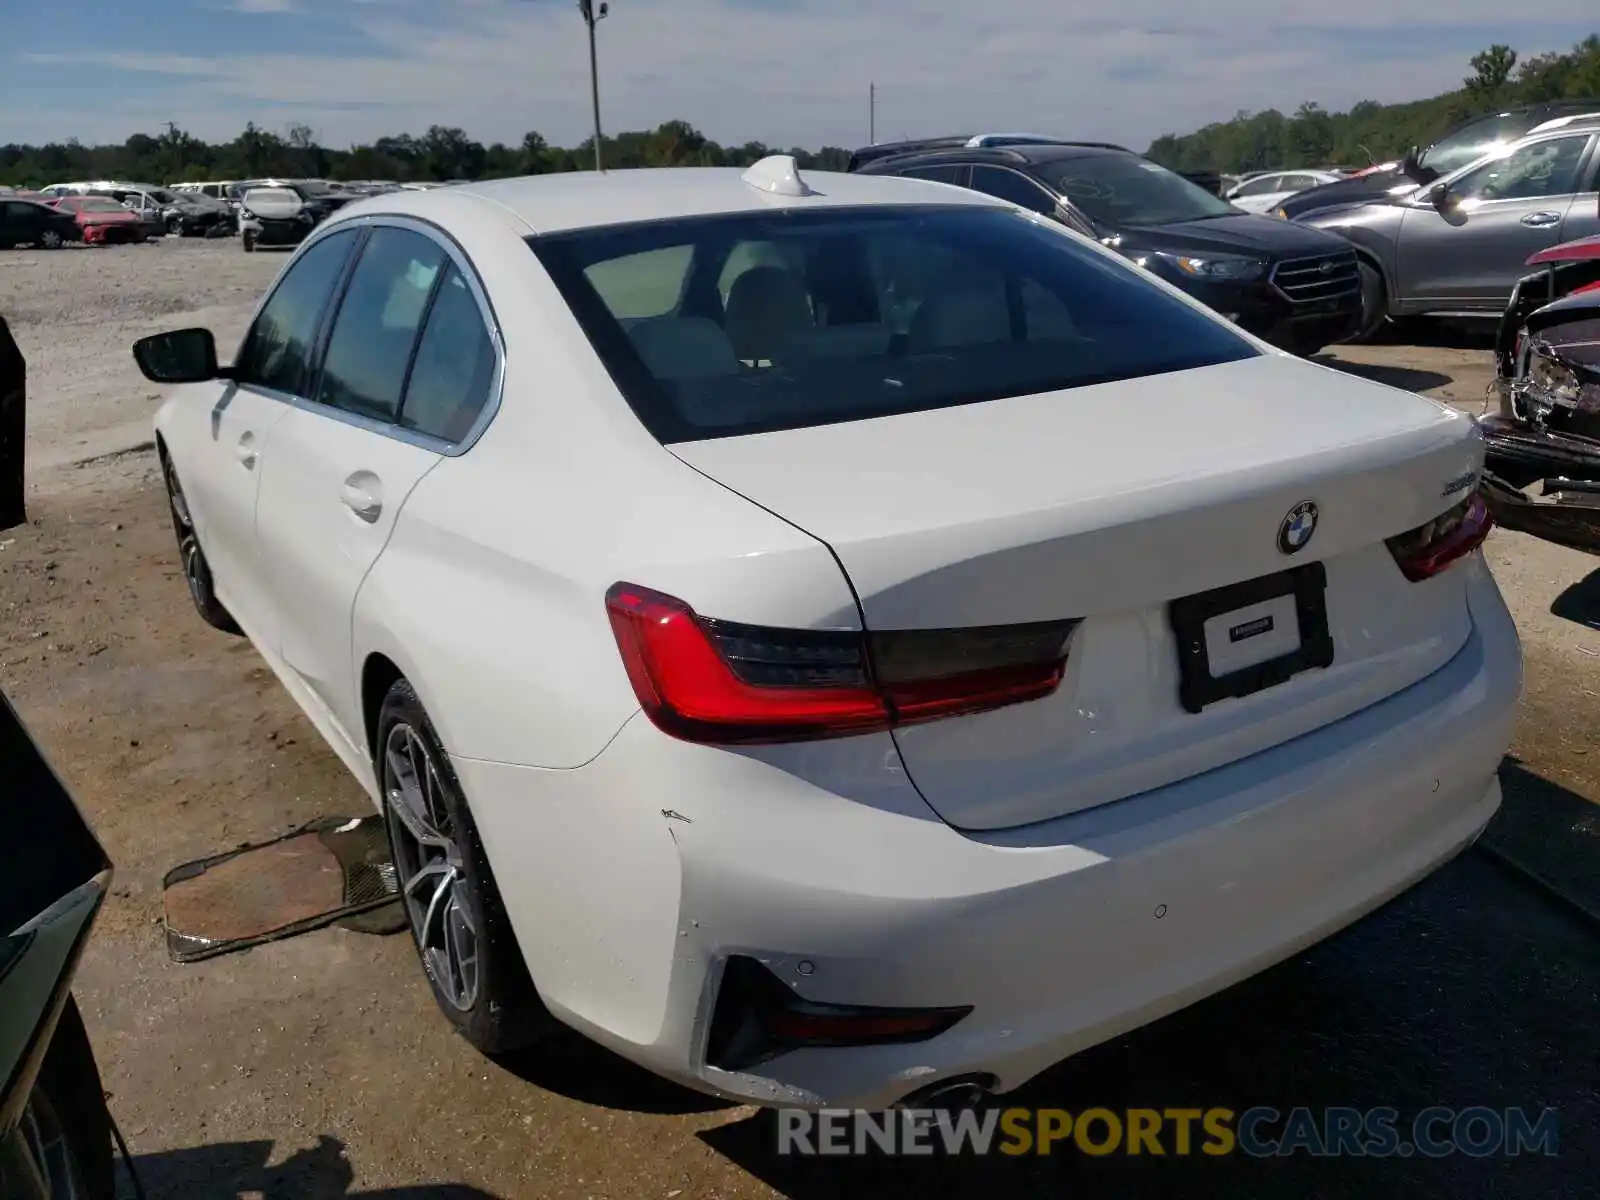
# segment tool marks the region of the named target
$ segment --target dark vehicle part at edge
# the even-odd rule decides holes
[[[109,885],[112,869],[106,854],[68,792],[4,696],[0,692],[0,766],[7,780],[5,813],[13,844],[28,850],[13,857],[0,890],[0,1195],[21,1200],[47,1200],[64,1195],[110,1200],[115,1196],[111,1142],[115,1133],[90,1044],[70,992],[71,981]],[[26,364],[6,324],[0,320],[0,396],[22,413]],[[21,490],[21,440],[13,446],[9,430],[0,454],[0,470],[8,495]],[[15,526],[23,515],[14,505],[0,522],[0,532]]]
[[[1491,388],[1491,400],[1498,408],[1478,421],[1486,441],[1485,473],[1480,489],[1498,524],[1573,549],[1600,555],[1600,288],[1600,257],[1595,238],[1535,255],[1548,266],[1518,282],[1502,319],[1496,342],[1497,377]]]

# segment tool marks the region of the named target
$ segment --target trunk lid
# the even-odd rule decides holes
[[[671,446],[683,461],[829,544],[852,582],[868,629],[929,629],[1077,618],[1065,679],[1051,698],[896,731],[907,769],[929,803],[953,826],[985,830],[1030,823],[1158,787],[1267,748],[1358,710],[1434,672],[1464,644],[1471,626],[1459,571],[1412,585],[1402,577],[1382,539],[1415,528],[1466,496],[1482,463],[1482,442],[1469,418],[1437,402],[1285,357],[1268,356],[1157,377],[870,420]],[[1323,564],[1333,661],[1264,690],[1188,712],[1179,701],[1179,644],[1168,617],[1168,602],[1313,563]],[[1238,610],[1239,625],[1275,614],[1276,631],[1253,645],[1212,647],[1219,672],[1292,647],[1282,641],[1294,604],[1269,600]],[[1302,551],[1286,556],[1277,540],[1292,511],[1309,499],[1319,510],[1315,532]]]

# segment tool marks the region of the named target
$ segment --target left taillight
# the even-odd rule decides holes
[[[1385,540],[1404,577],[1413,583],[1437,575],[1454,562],[1470,554],[1482,545],[1493,526],[1493,520],[1481,495],[1475,490],[1469,497],[1432,520],[1416,528]]]
[[[1074,620],[976,628],[873,632],[780,629],[709,619],[673,596],[621,582],[606,594],[608,613],[626,671],[641,706],[656,725],[673,736],[694,742],[744,744],[801,741],[879,731],[951,716],[970,714],[1049,695],[1061,684]]]

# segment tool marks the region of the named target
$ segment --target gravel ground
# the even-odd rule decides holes
[[[208,324],[227,355],[283,256],[242,253],[235,242],[168,241],[148,246],[0,254],[0,302],[30,362],[30,526],[0,536],[0,679],[92,817],[118,868],[115,892],[80,974],[79,993],[117,1112],[152,1196],[619,1197],[954,1197],[1003,1188],[1005,1194],[1336,1196],[1592,1196],[1600,1113],[1595,1093],[1600,946],[1592,927],[1473,854],[1349,933],[1243,986],[1049,1072],[1017,1101],[1045,1105],[1297,1104],[1558,1106],[1563,1154],[1555,1160],[1141,1162],[1074,1158],[939,1167],[778,1159],[770,1119],[669,1087],[573,1037],[531,1059],[493,1065],[471,1054],[436,1015],[407,940],[328,930],[186,968],[167,962],[159,932],[161,876],[173,865],[328,814],[364,814],[367,802],[246,643],[203,627],[184,596],[149,438],[157,394],[135,371],[128,343],[159,328]],[[1488,553],[1524,635],[1529,676],[1513,769],[1570,804],[1600,801],[1593,733],[1600,710],[1600,573],[1595,559],[1498,532]],[[1362,347],[1329,358],[1331,364],[1476,409],[1488,379],[1488,353],[1466,344]]]

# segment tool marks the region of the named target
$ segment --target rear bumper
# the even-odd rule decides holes
[[[1293,954],[1377,907],[1471,844],[1500,803],[1495,769],[1509,741],[1522,674],[1518,636],[1481,554],[1465,562],[1475,630],[1455,659],[1432,676],[1354,716],[1232,765],[1113,804],[978,839],[937,821],[905,779],[887,736],[736,753],[673,741],[636,716],[592,763],[570,772],[456,760],[520,943],[544,998],[557,1015],[633,1060],[698,1088],[762,1104],[880,1107],[949,1076],[983,1072],[1008,1091],[1065,1057],[1196,1001]],[[808,1000],[844,1005],[973,1007],[950,1031],[922,1044],[794,1050],[743,1073],[708,1066],[706,1040],[724,963],[730,954],[755,956]]]
[[[256,216],[240,220],[240,232],[249,234],[261,245],[295,245],[304,240],[314,227],[309,222],[268,220]]]
[[[144,231],[139,225],[118,225],[88,226],[83,228],[83,241],[89,244],[125,244],[144,240]]]
[[[1532,426],[1502,415],[1484,418],[1478,422],[1486,441],[1486,471],[1480,490],[1497,524],[1507,529],[1521,532],[1576,550],[1600,555],[1600,492],[1586,489],[1600,489],[1600,443]],[[1531,492],[1537,480],[1572,480],[1584,489],[1563,494],[1561,499]]]

